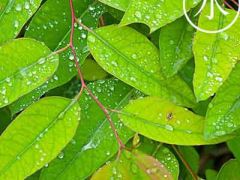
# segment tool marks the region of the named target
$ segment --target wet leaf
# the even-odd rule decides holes
[[[155,158],[166,167],[171,174],[173,178],[173,179],[178,180],[179,172],[179,165],[178,161],[175,156],[166,146],[161,143],[148,139],[144,137],[142,141],[140,143],[142,144],[139,146],[137,150],[141,151],[154,157]]]
[[[26,32],[25,36],[29,37],[34,38],[45,43],[54,51],[62,48],[66,46],[69,42],[71,18],[69,6],[69,0],[62,0],[62,2],[54,0],[48,0],[41,8],[38,12],[34,17],[29,26],[29,30]],[[25,108],[35,101],[37,101],[43,94],[51,89],[55,88],[64,84],[72,79],[77,73],[74,64],[73,57],[68,49],[59,55],[59,66],[56,72],[52,78],[47,82],[37,89],[31,93],[23,97],[18,101],[13,104],[10,108],[13,114],[17,113]],[[98,19],[104,11],[104,7],[98,3],[91,0],[83,1],[74,0],[74,4],[76,7],[76,15],[78,15],[84,24],[92,28],[96,28],[98,24]],[[78,25],[75,29],[74,42],[76,49],[77,54],[81,65],[89,53],[87,46],[87,32],[80,27]]]
[[[82,108],[81,121],[76,134],[69,145],[63,150],[64,157],[61,159],[56,159],[50,163],[48,167],[43,170],[41,174],[41,179],[69,179],[84,179],[91,175],[95,171],[104,163],[112,157],[118,151],[118,146],[112,130],[109,126],[109,123],[101,110],[93,100],[85,93],[80,100],[80,104]],[[108,108],[119,109],[130,100],[135,93],[133,89],[116,79],[104,80],[106,81],[101,80],[94,83],[89,84],[89,87],[102,103],[106,105]],[[133,136],[133,132],[128,129],[120,122],[116,114],[110,113],[120,136],[124,142]]]
[[[176,74],[187,62],[189,60],[193,57],[192,48],[192,41],[194,34],[195,30],[188,22],[185,17],[183,17],[179,19],[168,25],[161,28],[159,41],[160,55],[160,60],[163,72],[166,77],[170,77]]]
[[[150,32],[153,32],[163,26],[175,20],[180,17],[184,14],[183,9],[183,3],[182,1],[162,0],[164,1],[158,0],[131,0],[130,4],[127,9],[125,14],[121,22],[121,26],[126,25],[133,23],[143,23],[149,26],[150,30]],[[186,1],[186,9],[188,9],[192,8],[198,4],[199,0],[188,0],[190,1]]]
[[[51,97],[49,98],[44,98],[32,105],[18,116],[4,132],[0,137],[0,179],[23,179],[36,171],[55,158],[58,154],[71,139],[76,131],[80,115],[80,106],[74,101],[59,97]]]
[[[195,71],[193,84],[194,84],[195,95],[199,101],[204,100],[213,95],[223,83],[226,80],[235,64],[240,57],[239,49],[240,45],[240,34],[238,30],[240,27],[237,21],[231,28],[221,33],[209,34],[198,31],[194,39],[193,52],[194,50],[195,64],[196,66]],[[225,10],[231,14],[225,16],[215,7],[216,11],[215,12],[214,20],[209,21],[207,18],[210,8],[208,3],[207,6],[202,13],[199,20],[198,26],[203,28],[212,30],[219,29],[226,26],[233,20],[236,15],[236,12],[231,10]]]
[[[22,0],[1,0],[0,5],[0,44],[2,44],[8,40],[15,38],[28,20],[35,12],[38,8],[41,2],[41,0],[32,0],[28,1]]]
[[[45,45],[35,40],[31,39],[24,38],[22,39],[12,40],[0,47],[0,71],[1,69],[0,78],[0,107],[6,106],[19,98],[24,95],[30,92],[41,85],[49,79],[53,74],[56,70],[58,66],[58,55],[53,54]],[[14,50],[14,53],[11,52]]]
[[[116,178],[131,179],[135,180],[140,179],[164,179],[166,178],[170,180],[173,180],[172,174],[168,171],[166,167],[156,159],[151,156],[145,154],[138,151],[135,151],[131,153],[126,151],[124,151],[121,156],[121,157],[118,161],[114,161],[106,165],[94,174],[91,180],[95,180]]]
[[[120,118],[124,123],[128,127],[133,130],[151,139],[161,142],[169,144],[186,145],[194,145],[213,144],[222,142],[226,140],[232,136],[223,137],[216,139],[210,141],[204,140],[203,132],[204,124],[204,118],[191,112],[189,110],[179,106],[177,106],[168,101],[161,98],[155,97],[146,97],[131,102],[121,111]]]
[[[107,77],[108,75],[108,73],[101,68],[94,60],[90,59],[86,59],[82,67],[82,72],[84,76],[84,79],[88,81],[94,81],[103,79]]]
[[[100,66],[105,70],[116,77],[146,94],[160,96],[182,105],[189,106],[193,106],[195,101],[191,90],[183,80],[176,76],[170,79],[164,79],[161,70],[159,58],[159,53],[156,47],[144,36],[133,29],[128,27],[118,27],[115,25],[98,28],[95,33],[91,33],[88,38],[88,43],[91,53]]]
[[[240,85],[239,81],[240,75],[240,63],[238,63],[236,67],[233,70],[229,77],[219,89],[219,90],[214,98],[210,104],[209,104],[207,113],[206,117],[205,128],[204,133],[206,138],[212,139],[213,138],[222,136],[226,134],[230,134],[240,128],[240,117],[239,119],[240,113],[240,108],[239,110],[240,104],[239,96],[240,90]]]
[[[130,3],[131,0],[99,0],[99,1],[112,7],[120,10],[125,11]]]

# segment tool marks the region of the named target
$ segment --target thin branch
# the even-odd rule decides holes
[[[173,149],[181,160],[184,165],[187,169],[193,178],[194,180],[198,180],[198,177],[192,169],[188,163],[184,158],[182,154],[177,148],[175,145],[172,145],[172,147]]]
[[[82,74],[77,57],[76,51],[75,51],[73,39],[74,35],[74,24],[77,23],[86,30],[93,33],[93,31],[82,23],[76,18],[73,5],[73,1],[71,0],[69,0],[71,12],[71,29],[69,46],[71,49],[72,53],[74,57],[75,64],[81,81],[82,86],[80,91],[76,97],[74,98],[78,99],[80,98],[85,88],[89,95],[96,103],[103,112],[105,115],[109,123],[111,128],[113,131],[119,146],[119,149],[117,158],[119,158],[122,150],[126,147],[125,146],[120,137],[118,133],[112,120],[108,110],[105,107],[92,92],[87,86],[84,80],[83,74]]]

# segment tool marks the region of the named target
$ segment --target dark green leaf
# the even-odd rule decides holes
[[[238,180],[240,179],[240,175],[239,171],[240,167],[240,162],[237,160],[232,160],[228,161],[228,162],[224,164],[219,173],[216,180]]]
[[[94,81],[106,78],[108,74],[108,73],[101,68],[94,60],[90,59],[86,59],[82,67],[82,72],[84,76],[84,79],[88,81]]]
[[[41,179],[69,179],[84,179],[91,175],[95,171],[104,163],[108,160],[117,152],[118,146],[112,130],[109,126],[109,123],[101,110],[93,100],[86,94],[81,97],[80,104],[82,109],[80,125],[75,136],[72,141],[63,151],[64,157],[61,159],[56,159],[46,168],[42,171]],[[115,109],[121,108],[134,94],[134,90],[118,80],[114,80],[99,81],[90,84],[89,87],[102,103],[106,105],[107,107]],[[116,114],[110,114],[123,141],[127,142],[128,139],[133,136],[132,132],[122,125]]]
[[[239,136],[227,142],[227,144],[232,153],[233,153],[234,157],[240,161],[240,150],[239,152],[240,148],[240,142],[239,144],[240,140],[240,137]]]
[[[160,34],[159,42],[160,54],[160,60],[163,72],[166,77],[170,77],[176,74],[187,62],[189,60],[193,57],[192,50],[192,41],[194,34],[195,30],[194,29],[188,22],[185,17],[183,17],[166,26],[161,29]]]
[[[112,7],[120,10],[125,11],[127,8],[131,0],[99,0],[99,1]]]

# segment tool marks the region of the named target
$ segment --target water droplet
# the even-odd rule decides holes
[[[62,151],[58,156],[59,159],[63,159],[64,157],[64,153]]]
[[[141,12],[137,11],[136,10],[135,15],[137,18],[141,18],[142,14],[141,16]]]
[[[88,40],[92,43],[94,43],[96,39],[95,38],[94,36],[90,35],[88,38]]]
[[[17,4],[15,8],[17,12],[18,11],[21,11],[22,9],[22,5],[21,4]]]
[[[168,125],[165,125],[165,129],[170,130],[168,131],[173,131],[174,128],[170,125],[166,124]]]

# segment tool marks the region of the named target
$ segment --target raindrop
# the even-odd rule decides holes
[[[58,156],[59,159],[63,159],[64,157],[64,153],[62,151]]]

